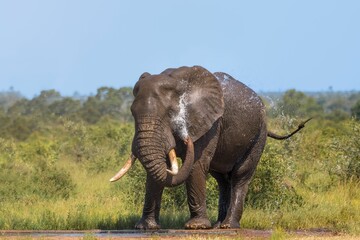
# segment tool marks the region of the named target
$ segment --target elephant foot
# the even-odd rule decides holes
[[[207,229],[211,228],[211,224],[208,218],[202,217],[197,217],[190,219],[185,225],[185,229]]]
[[[135,229],[146,230],[156,230],[160,229],[160,225],[154,220],[156,219],[150,218],[141,218],[135,226]]]
[[[219,222],[218,220],[213,226],[212,228],[217,229],[219,229],[221,224],[220,220]]]
[[[225,229],[236,229],[240,228],[240,226],[239,222],[235,222],[224,220],[221,224],[219,223],[220,228]]]

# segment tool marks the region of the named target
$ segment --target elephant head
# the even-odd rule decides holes
[[[219,118],[223,115],[224,109],[223,93],[219,82],[214,75],[202,67],[195,66],[193,67],[182,67],[175,69],[168,69],[157,75],[152,75],[148,73],[142,74],[135,86],[133,92],[135,98],[132,104],[131,109],[135,122],[135,133],[132,145],[132,155],[127,164],[109,181],[116,181],[128,170],[137,157],[146,170],[148,175],[155,181],[166,186],[175,186],[184,182],[189,175],[194,161],[194,148],[193,143],[206,133]],[[186,146],[186,153],[184,158],[182,167],[178,170],[175,151],[176,143],[183,142]],[[171,165],[171,171],[167,168]]]

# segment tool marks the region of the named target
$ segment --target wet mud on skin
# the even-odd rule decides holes
[[[211,239],[215,238],[226,239],[270,239],[272,234],[272,230],[253,230],[249,229],[231,230],[212,229],[208,230],[160,230],[152,231],[130,230],[113,230],[109,231],[105,230],[71,231],[67,230],[65,231],[59,230],[47,231],[29,231],[25,230],[21,231],[9,230],[0,230],[0,240],[5,239],[61,239],[65,240],[80,239],[157,239]],[[322,239],[323,237],[331,239],[337,235],[336,233],[321,229],[316,229],[314,230],[307,230],[287,232],[288,236],[295,239],[299,239],[303,238],[308,239],[317,238]]]

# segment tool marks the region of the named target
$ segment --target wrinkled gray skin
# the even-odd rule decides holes
[[[218,72],[213,74],[199,66],[168,69],[157,75],[143,74],[134,87],[134,94],[135,98],[131,108],[135,121],[135,134],[132,146],[132,152],[140,161],[147,172],[146,193],[142,217],[135,227],[139,229],[160,229],[159,217],[161,198],[164,187],[175,186],[185,182],[191,219],[185,224],[185,228],[196,229],[212,228],[206,212],[206,176],[209,172],[217,180],[219,187],[219,209],[217,221],[213,227],[218,228],[240,228],[239,222],[243,212],[244,199],[248,190],[248,186],[263,151],[268,133],[266,125],[265,112],[265,107],[259,96],[252,90],[227,74]],[[176,154],[184,160],[178,175],[172,176],[166,170],[169,166],[168,152],[175,147]]]

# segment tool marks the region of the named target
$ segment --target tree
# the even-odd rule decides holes
[[[10,91],[5,92],[1,92],[0,95],[0,109],[3,109],[5,112],[18,101],[25,98],[18,92],[16,92],[11,89],[10,90]]]
[[[49,105],[49,108],[48,106],[50,113],[51,113],[57,116],[67,116],[76,114],[80,109],[81,107],[81,102],[72,98],[68,97],[65,98],[61,100],[57,101],[56,101]]]
[[[94,97],[89,97],[85,103],[84,102],[83,106],[80,111],[81,111],[80,116],[81,114],[82,119],[89,123],[96,123],[101,117],[101,113],[99,109],[99,105],[98,100]]]
[[[16,102],[8,109],[7,114],[11,116],[19,116],[24,115],[28,112],[27,111],[29,100],[25,99],[22,99]]]
[[[287,91],[286,91],[284,95],[280,101],[279,102],[279,108],[282,109],[283,114],[288,115],[292,117],[296,116],[299,117],[307,117],[322,114],[323,110],[320,104],[317,103],[313,97],[310,97],[306,95],[302,92],[292,89]]]
[[[38,114],[44,116],[49,114],[49,111],[48,106],[57,101],[61,100],[62,98],[59,92],[58,92],[54,90],[43,90],[45,91],[41,91],[40,95],[32,99],[28,104],[28,109],[27,114]]]
[[[130,105],[131,105],[133,99],[132,92],[131,88],[123,88],[117,89],[106,87],[102,87],[97,90],[97,94],[88,98],[84,104],[81,110],[81,115],[83,119],[89,123],[95,123],[100,120],[101,117],[106,116],[123,121],[131,121]]]
[[[355,117],[359,122],[360,120],[360,98],[354,105],[351,109],[351,115]]]

